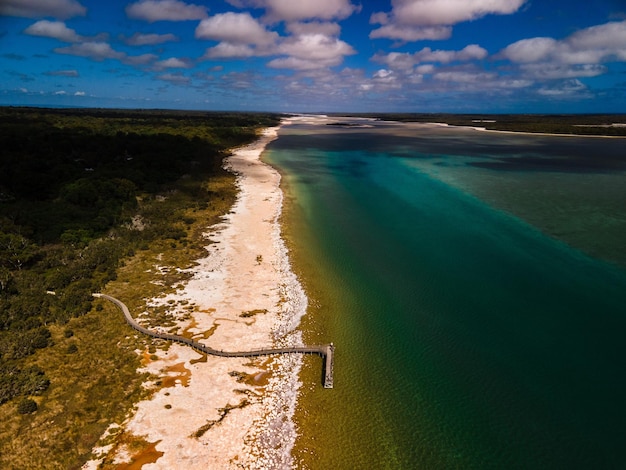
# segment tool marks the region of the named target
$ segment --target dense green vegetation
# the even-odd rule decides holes
[[[0,417],[6,424],[0,435],[0,456],[7,456],[10,445],[13,462],[20,461],[25,468],[45,468],[28,450],[30,446],[48,449],[46,468],[66,468],[80,465],[111,419],[120,419],[142,394],[136,351],[139,339],[129,337],[122,319],[108,306],[93,302],[92,294],[107,286],[136,308],[146,298],[158,294],[146,269],[150,260],[171,258],[171,262],[187,264],[202,254],[202,231],[229,209],[236,195],[232,177],[221,166],[229,148],[254,140],[257,129],[278,123],[275,115],[259,114],[102,110],[59,110],[28,108],[0,108],[0,145],[4,154],[0,162]],[[46,437],[41,442],[27,438],[41,423],[47,423]],[[161,291],[181,280],[181,275],[163,275]]]
[[[588,135],[626,136],[626,126],[611,126],[615,124],[626,124],[626,115],[604,115],[600,114],[560,115],[515,114],[511,115],[503,114],[492,115],[474,114],[416,113],[382,113],[380,114],[360,114],[352,116],[376,118],[386,120],[405,122],[418,122],[427,123],[438,122],[461,126],[472,126],[483,127],[492,130],[523,132],[569,134]]]

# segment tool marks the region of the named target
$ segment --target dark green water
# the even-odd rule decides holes
[[[268,160],[282,171],[290,189],[296,261],[307,275],[316,317],[307,321],[311,337],[334,342],[337,349],[334,390],[306,385],[297,422],[302,436],[295,452],[304,467],[320,469],[575,468],[626,468],[626,270],[587,255],[600,247],[603,259],[622,260],[624,248],[613,240],[626,221],[626,208],[597,191],[626,196],[626,167],[620,167],[619,146],[602,140],[578,139],[578,145],[558,139],[509,137],[451,129],[430,129],[381,124],[373,129],[348,129],[301,125],[285,126],[268,153]],[[584,210],[577,206],[563,220],[591,218],[612,227],[604,245],[602,227],[577,222],[577,233],[560,232],[560,239],[583,246],[587,254],[545,234],[556,230],[550,194],[561,204],[569,197],[592,201]],[[605,164],[589,168],[582,157],[591,149],[603,152]],[[528,190],[546,179],[544,190]],[[604,181],[604,190],[593,183]]]

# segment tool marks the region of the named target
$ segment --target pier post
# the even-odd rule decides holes
[[[332,389],[333,387],[334,371],[333,373],[334,361],[334,345],[335,344],[331,343],[326,345],[325,362],[325,367],[324,382],[323,386],[326,388]]]

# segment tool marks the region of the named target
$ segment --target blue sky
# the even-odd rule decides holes
[[[365,111],[380,112],[502,112],[547,113],[626,112],[626,0],[311,0],[134,0],[0,0],[0,105],[30,105],[221,110],[261,110],[287,112]]]

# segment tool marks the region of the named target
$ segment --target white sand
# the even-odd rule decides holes
[[[203,468],[218,469],[293,468],[291,452],[297,434],[291,420],[296,404],[301,358],[297,355],[253,359],[208,357],[205,363],[190,364],[201,356],[186,346],[173,344],[167,352],[157,351],[160,360],[152,361],[145,368],[161,377],[172,376],[179,377],[174,386],[160,389],[151,399],[138,404],[136,412],[122,427],[132,435],[144,437],[150,443],[158,442],[156,450],[164,453],[157,461],[143,466],[143,470]],[[306,310],[307,300],[303,290],[290,268],[286,250],[280,235],[279,219],[282,207],[282,193],[279,187],[280,174],[258,159],[268,142],[276,138],[278,128],[266,129],[258,141],[249,146],[237,149],[226,164],[238,177],[239,197],[231,213],[208,236],[214,243],[208,246],[209,255],[194,266],[192,279],[172,296],[150,300],[149,305],[186,301],[196,307],[192,312],[195,338],[216,349],[237,351],[282,345],[301,344],[301,336],[295,329]],[[229,411],[224,419],[197,438],[191,436],[204,425],[220,418],[220,409],[241,404],[246,399],[249,405]],[[132,452],[118,446],[112,450],[117,462],[129,462]],[[241,383],[229,373],[235,371],[258,378],[258,382]],[[245,311],[262,311],[246,319],[239,316]],[[83,468],[94,468],[99,461],[91,461]],[[213,329],[213,334],[205,340],[201,334]],[[191,321],[180,321],[181,328],[191,326]],[[186,387],[183,379],[191,373]],[[168,371],[173,365],[178,365],[175,371]]]

